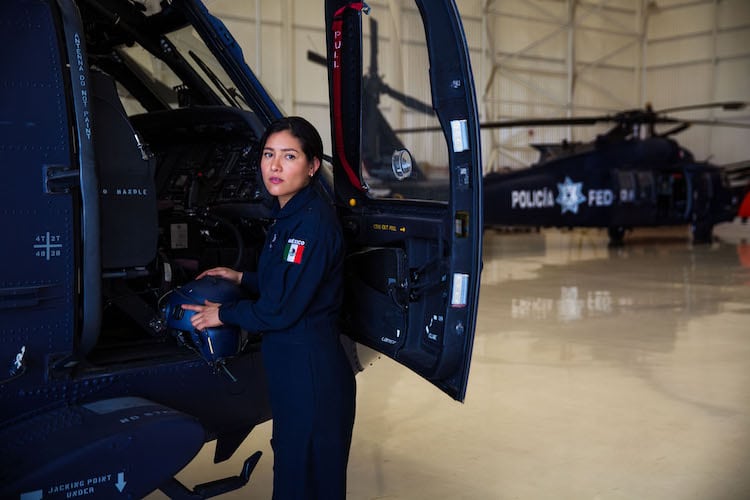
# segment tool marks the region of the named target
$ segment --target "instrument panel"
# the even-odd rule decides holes
[[[261,202],[266,198],[258,165],[257,143],[234,142],[230,143],[212,143],[178,145],[168,148],[157,155],[157,187],[158,197],[161,202],[167,202],[187,209],[225,204]]]
[[[134,125],[148,145],[156,160],[156,187],[160,208],[181,208],[187,210],[220,206],[238,206],[242,204],[268,205],[271,199],[263,185],[259,167],[258,140],[264,129],[251,112],[217,106],[179,109],[132,117]]]

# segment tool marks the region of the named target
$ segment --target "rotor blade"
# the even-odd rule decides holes
[[[394,129],[393,132],[397,134],[419,133],[426,132],[435,132],[443,130],[438,126],[434,126],[430,127],[416,127],[412,128]]]
[[[655,134],[659,137],[667,137],[679,133],[690,127],[690,123],[685,122],[678,125],[666,131]]]
[[[378,49],[379,51],[378,26],[377,21],[372,17],[370,17],[370,59],[369,76],[378,78]]]
[[[684,122],[693,125],[718,126],[722,127],[745,128],[750,128],[750,123],[730,122],[713,120],[709,119],[705,120],[694,120],[684,120]]]
[[[614,122],[619,120],[614,116],[604,115],[602,116],[559,118],[546,118],[493,121],[480,123],[480,129],[487,129],[512,128],[555,126],[579,126],[592,125],[603,122]],[[440,131],[441,127],[420,127],[400,129],[395,130],[396,133],[415,133]]]
[[[312,62],[315,63],[325,66],[327,66],[327,58],[324,56],[312,51],[308,50],[307,53],[307,59]]]
[[[496,121],[486,122],[480,124],[480,128],[513,128],[543,126],[581,126],[592,125],[603,122],[609,122],[618,121],[616,116],[602,115],[600,116],[576,117],[548,118],[527,119]]]
[[[388,95],[408,107],[420,112],[427,114],[433,114],[434,111],[432,106],[417,99],[395,90],[383,82],[380,87],[380,91]]]
[[[699,109],[720,108],[723,110],[728,111],[743,110],[747,105],[747,103],[742,101],[726,101],[724,102],[719,102],[690,105],[681,106],[663,109],[656,112],[658,114],[662,114],[686,111]]]

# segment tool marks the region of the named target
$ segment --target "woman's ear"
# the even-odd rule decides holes
[[[310,170],[310,177],[313,177],[320,167],[321,165],[321,161],[319,158],[315,157],[314,156]]]

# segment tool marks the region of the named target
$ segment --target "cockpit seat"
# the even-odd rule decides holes
[[[145,155],[118,95],[114,80],[110,75],[93,68],[90,73],[91,105],[93,112],[93,132],[95,136],[95,152],[100,186],[102,267],[105,273],[144,267],[156,258],[158,227],[156,191],[154,177],[155,162]]]

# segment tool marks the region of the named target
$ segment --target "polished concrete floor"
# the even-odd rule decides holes
[[[358,376],[358,411],[349,469],[349,499],[364,499],[604,499],[735,500],[750,499],[750,244],[742,240],[743,227],[727,231],[728,238],[709,246],[692,246],[684,228],[636,231],[627,236],[624,248],[609,249],[603,232],[592,230],[504,233],[489,231],[485,233],[484,266],[478,322],[466,403],[458,404],[389,359],[380,359]],[[240,450],[243,457],[259,448],[265,453],[248,486],[220,498],[271,499],[270,423],[257,428]],[[187,486],[240,472],[241,457],[215,467],[210,463],[211,444],[178,476]]]

